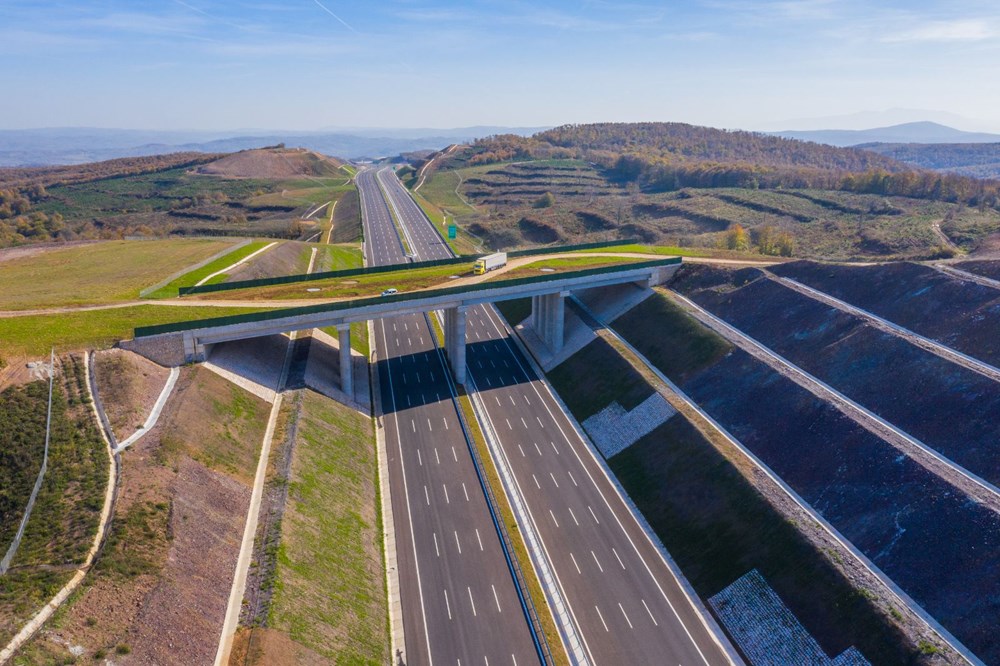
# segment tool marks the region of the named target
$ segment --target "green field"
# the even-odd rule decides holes
[[[334,244],[332,245],[312,245],[319,248],[313,272],[321,272],[359,268],[363,265],[360,247],[355,244]],[[308,264],[308,256],[305,260]]]
[[[383,664],[390,662],[387,606],[373,424],[369,417],[308,390],[304,395],[285,514],[283,518],[274,593],[267,625],[288,635],[294,643],[332,663]]]
[[[191,271],[179,277],[148,295],[147,297],[156,299],[163,298],[173,298],[178,296],[180,287],[188,287],[193,286],[206,277],[226,268],[266,246],[272,241],[253,241],[226,254],[201,267]],[[225,280],[226,276],[223,272],[208,282],[211,283],[221,282]]]
[[[172,239],[143,241],[111,241],[68,247],[43,248],[36,254],[0,262],[0,310],[19,310],[66,306],[99,304],[138,298],[141,289],[166,278],[180,268],[199,262],[233,245],[233,240]]]
[[[123,339],[131,339],[134,327],[255,312],[256,308],[196,307],[140,305],[109,309],[67,313],[0,318],[0,358],[20,357],[35,358],[47,356],[51,347],[63,351],[106,348]]]

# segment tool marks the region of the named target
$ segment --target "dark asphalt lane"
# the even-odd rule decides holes
[[[511,332],[493,306],[470,308],[467,317],[467,359],[471,390],[478,390],[484,406],[551,565],[592,664],[726,664],[731,662],[664,560],[559,406],[510,338]],[[382,174],[382,183],[393,200],[420,259],[437,259],[453,255],[395,176],[390,172]]]
[[[539,662],[525,617],[479,482],[459,420],[445,369],[424,317],[415,315],[374,321],[377,366],[394,518],[406,648],[406,664],[530,664]],[[370,266],[406,261],[385,201],[370,170],[358,175],[365,228],[365,252]]]

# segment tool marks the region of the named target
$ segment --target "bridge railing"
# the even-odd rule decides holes
[[[453,258],[415,262],[408,264],[393,264],[377,266],[369,266],[331,271],[264,278],[195,286],[179,287],[180,296],[276,285],[288,284],[338,278],[346,278],[405,270],[472,263],[479,255],[461,255]],[[517,257],[560,252],[568,252],[637,243],[637,239],[626,239],[555,247],[549,246],[508,252],[508,257]]]
[[[310,306],[277,309],[260,312],[140,327],[134,329],[134,338],[177,332],[218,327],[236,324],[258,322],[313,314],[330,313],[376,304],[400,303],[408,301],[477,292],[488,292],[521,285],[531,285],[562,280],[595,276],[630,270],[637,270],[675,265],[682,262],[680,257],[667,258],[572,271],[559,272],[476,284],[400,293],[391,295],[360,298]]]

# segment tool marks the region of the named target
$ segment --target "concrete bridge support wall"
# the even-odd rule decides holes
[[[564,341],[565,313],[565,299],[571,292],[564,291],[532,297],[532,324],[536,333],[543,341],[552,353],[558,353],[562,349]]]
[[[451,364],[454,377],[457,384],[464,385],[466,380],[466,330],[467,306],[457,306],[459,307],[445,309],[445,350]]]
[[[340,376],[341,390],[352,399],[354,395],[353,388],[353,383],[350,330],[350,324],[340,324],[336,326],[338,332]]]

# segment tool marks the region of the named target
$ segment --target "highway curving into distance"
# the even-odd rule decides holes
[[[414,315],[373,321],[381,407],[393,511],[405,638],[404,663],[408,666],[422,664],[477,665],[538,665],[540,659],[480,483],[458,417],[449,380],[424,316]],[[362,203],[367,265],[399,263],[407,261],[386,202],[371,170],[364,170],[356,177]]]
[[[582,646],[574,656],[596,664],[677,664],[685,666],[733,663],[728,654],[627,505],[588,446],[576,432],[556,400],[511,339],[511,331],[493,306],[478,306],[467,311],[467,357],[470,392],[477,391],[503,454],[500,463],[508,465],[554,574]],[[422,260],[447,258],[454,255],[390,169],[383,169],[377,175],[410,239],[411,250]]]

